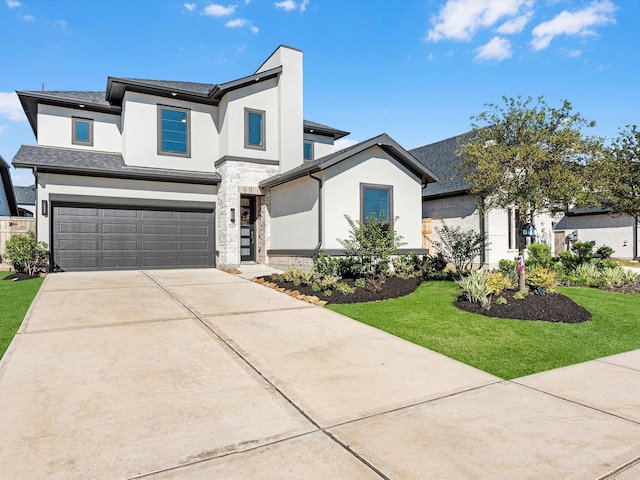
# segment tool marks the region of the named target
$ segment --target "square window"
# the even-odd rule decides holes
[[[173,107],[158,106],[158,131],[159,135],[158,148],[158,153],[167,155],[190,156],[190,110]]]
[[[367,185],[361,183],[361,221],[366,222],[373,214],[377,220],[379,220],[390,223],[393,217],[392,206],[392,197],[393,187],[389,186]]]
[[[265,150],[265,118],[266,114],[264,111],[245,109],[245,148],[261,149]]]
[[[89,119],[80,118],[72,117],[72,144],[78,145],[93,146],[93,120]]]
[[[313,160],[313,142],[304,141],[303,154],[304,161],[305,160]]]

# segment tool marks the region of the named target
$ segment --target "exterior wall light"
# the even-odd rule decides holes
[[[42,215],[43,217],[47,217],[48,215],[48,201],[46,200],[42,200]]]
[[[236,214],[235,216],[236,211],[235,208],[231,208],[230,211],[230,217],[231,223],[235,223],[236,219]]]

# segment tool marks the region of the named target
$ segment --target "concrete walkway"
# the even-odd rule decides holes
[[[263,479],[565,479],[640,479],[640,350],[507,382],[329,311],[288,297],[239,277],[213,270],[80,273],[49,275],[0,366],[0,477],[10,479]]]

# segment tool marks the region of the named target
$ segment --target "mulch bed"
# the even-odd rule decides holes
[[[589,312],[569,298],[560,294],[552,294],[538,295],[532,293],[520,300],[513,299],[514,291],[505,291],[502,296],[507,300],[507,304],[497,304],[493,301],[489,310],[483,309],[479,304],[468,302],[464,296],[459,296],[454,305],[460,309],[474,313],[497,318],[569,323],[579,323],[590,321],[592,317]]]
[[[365,302],[395,298],[401,297],[409,294],[416,290],[422,280],[421,278],[414,278],[406,279],[395,277],[386,278],[380,290],[376,292],[363,288],[356,288],[356,292],[350,295],[346,295],[333,291],[331,296],[327,296],[322,292],[315,292],[310,287],[301,285],[296,287],[292,282],[274,281],[271,276],[262,277],[267,282],[277,283],[278,286],[289,290],[297,290],[302,294],[311,296],[315,296],[332,304],[343,304]],[[354,287],[354,280],[350,279],[345,279],[340,281]]]
[[[3,280],[16,281],[20,281],[32,279],[37,278],[39,278],[39,275],[30,275],[23,273],[15,273],[5,277]]]

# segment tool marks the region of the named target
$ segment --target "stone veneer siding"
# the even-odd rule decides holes
[[[239,266],[240,262],[239,240],[240,234],[240,198],[243,192],[252,191],[257,193],[259,182],[279,173],[279,165],[269,165],[248,161],[241,161],[233,159],[224,161],[217,165],[217,170],[221,177],[218,193],[217,214],[217,251],[218,255],[216,265],[223,267]],[[256,262],[262,263],[266,261],[266,250],[269,243],[268,215],[263,197],[257,195],[256,208],[257,215],[256,236]],[[236,220],[233,224],[230,219],[230,208],[236,208]]]

